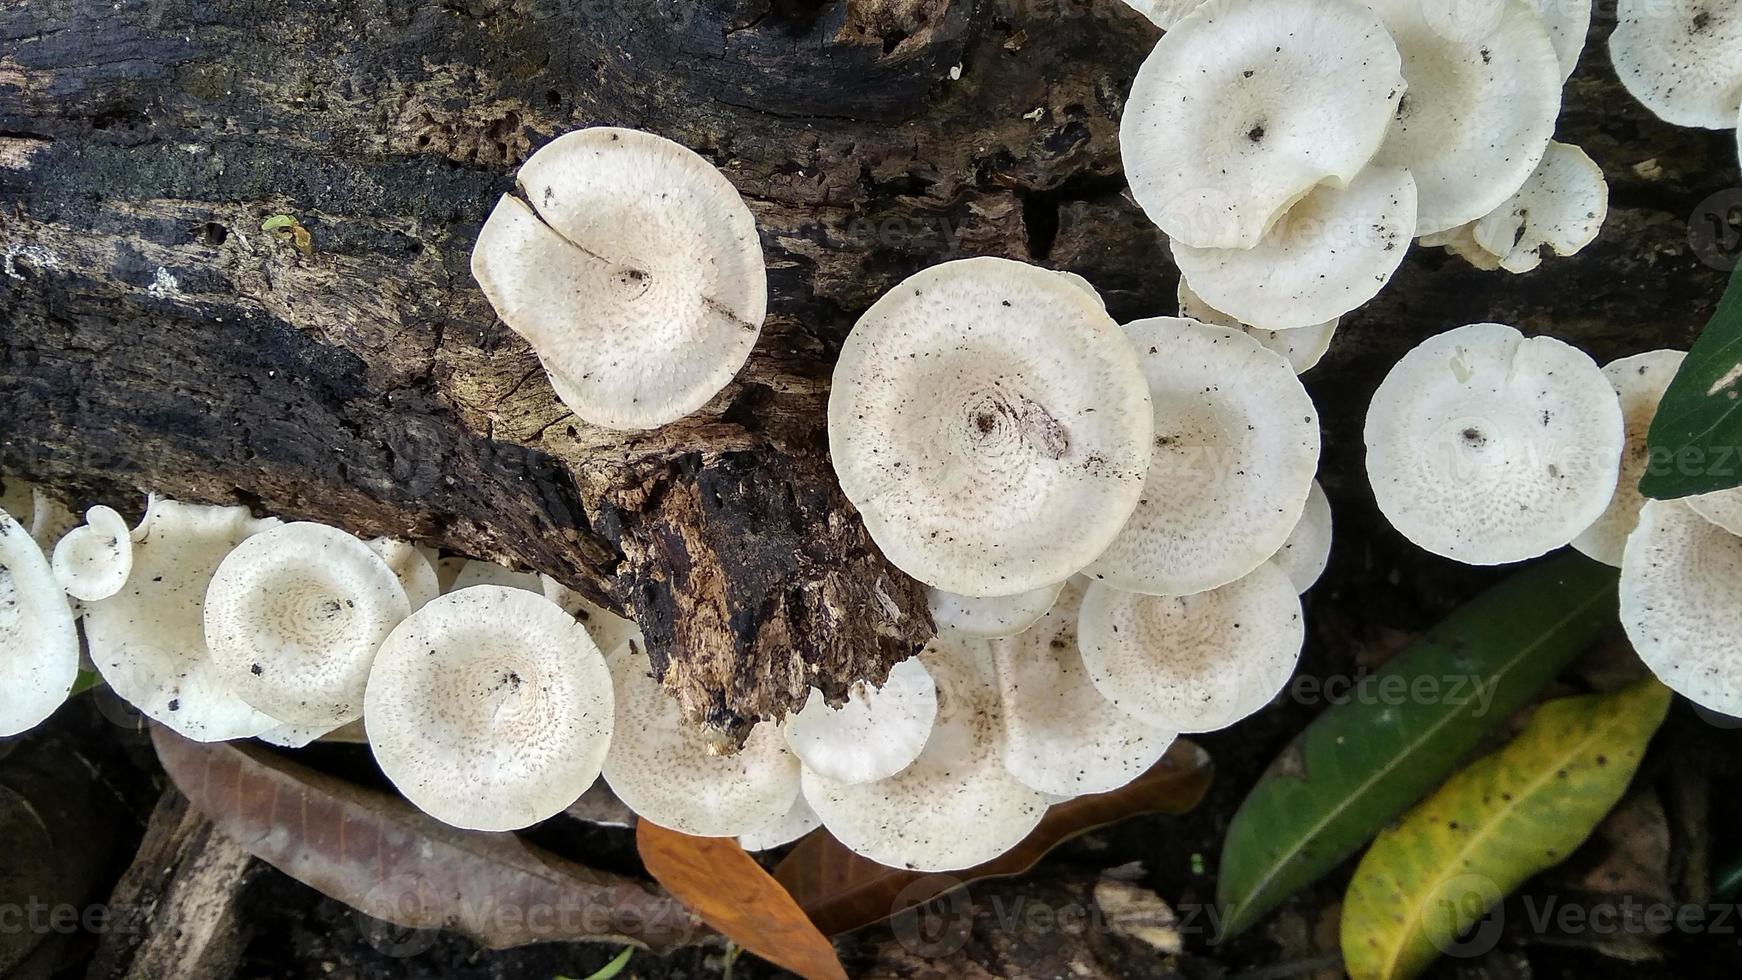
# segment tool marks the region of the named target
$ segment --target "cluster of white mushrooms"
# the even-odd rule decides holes
[[[1742,4],[1734,0],[1618,0],[1618,26],[1609,39],[1611,57],[1621,81],[1629,92],[1658,117],[1674,125],[1720,130],[1737,129],[1742,120]],[[1738,129],[1738,152],[1742,157],[1742,129]]]

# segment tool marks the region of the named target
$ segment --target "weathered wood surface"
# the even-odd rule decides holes
[[[0,26],[0,468],[113,500],[140,488],[419,539],[548,572],[637,616],[687,708],[726,730],[799,703],[811,682],[839,696],[856,677],[878,678],[930,633],[921,589],[883,562],[835,485],[824,452],[823,412],[831,359],[858,312],[898,278],[938,260],[985,253],[1039,261],[1087,275],[1121,317],[1171,311],[1175,275],[1162,240],[1125,196],[1115,137],[1125,89],[1158,32],[1114,0],[5,0]],[[744,375],[698,416],[655,432],[625,435],[582,425],[556,401],[529,347],[497,321],[467,272],[474,234],[519,163],[540,143],[593,123],[641,127],[678,139],[716,161],[747,197],[763,231],[773,290],[770,321]],[[1560,136],[1585,146],[1610,174],[1616,207],[1602,241],[1525,277],[1480,273],[1437,252],[1418,250],[1384,297],[1348,320],[1327,363],[1308,377],[1327,422],[1325,476],[1333,497],[1371,515],[1360,472],[1359,415],[1388,363],[1423,336],[1469,320],[1498,319],[1579,342],[1600,359],[1690,340],[1722,280],[1688,245],[1688,217],[1708,194],[1738,184],[1729,135],[1682,131],[1654,121],[1619,89],[1598,43],[1571,84]],[[313,235],[309,255],[259,229],[273,213],[294,213]]]

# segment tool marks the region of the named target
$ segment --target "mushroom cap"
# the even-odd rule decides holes
[[[1207,0],[1165,34],[1137,72],[1120,126],[1121,153],[1133,198],[1174,242],[1198,248],[1252,248],[1284,211],[1322,182],[1338,187],[1354,179],[1379,148],[1405,87],[1397,48],[1374,13],[1352,0]]]
[[[1573,547],[1590,558],[1620,568],[1627,538],[1637,524],[1639,512],[1645,500],[1637,488],[1648,462],[1647,435],[1661,398],[1686,356],[1684,352],[1672,350],[1655,350],[1615,360],[1603,368],[1603,373],[1617,393],[1624,420],[1624,444],[1616,490],[1602,515],[1571,542]]]
[[[1076,580],[1065,586],[1055,606],[1029,632],[992,643],[1004,721],[1003,757],[1006,768],[1027,786],[1044,793],[1068,797],[1114,790],[1142,774],[1159,760],[1176,737],[1172,732],[1156,729],[1114,708],[1091,682],[1078,645],[1078,621],[1086,583]]]
[[[480,585],[495,585],[543,594],[543,585],[538,575],[530,572],[520,572],[492,562],[474,559],[465,559],[445,592],[455,592]]]
[[[1398,50],[1373,12],[1349,0],[1207,0],[1168,31],[1145,60],[1132,85],[1120,129],[1121,153],[1133,198],[1174,242],[1200,248],[1250,248],[1257,245],[1280,215],[1320,183],[1340,186],[1353,179],[1379,149],[1404,88]]]
[[[1003,764],[1001,711],[987,641],[938,637],[920,655],[938,687],[938,713],[930,738],[914,763],[891,778],[869,783],[847,784],[805,769],[802,779],[804,796],[832,836],[852,851],[884,865],[922,871],[948,871],[975,866],[1002,854],[1021,841],[1044,816],[1050,797],[1020,782]]]
[[[1299,597],[1289,576],[1273,563],[1265,562],[1241,579],[1217,589],[1188,596],[1144,596],[1093,583],[1084,596],[1079,624],[1082,659],[1094,687],[1120,710],[1146,724],[1183,733],[1212,731],[1227,727],[1261,709],[1287,684],[1298,660],[1305,634]]]
[[[597,779],[613,734],[613,680],[597,648],[573,620],[539,594],[500,586],[478,586],[437,598],[400,623],[381,646],[369,678],[365,716],[371,748],[380,767],[403,795],[421,810],[453,826],[475,830],[514,830],[562,812]]]
[[[609,654],[630,640],[639,638],[641,634],[635,623],[593,602],[577,591],[568,588],[550,576],[539,575],[544,596],[579,621],[602,652]]]
[[[988,639],[1015,635],[1028,629],[1051,609],[1065,583],[1060,582],[1011,596],[981,597],[968,597],[933,589],[927,589],[928,603],[934,623],[940,632],[949,631],[965,637]]]
[[[1154,24],[1164,30],[1170,30],[1182,19],[1202,4],[1205,0],[1123,0],[1127,5],[1142,14]]]
[[[1725,129],[1736,125],[1738,108],[1742,100],[1742,5],[1710,0],[1618,0],[1617,25],[1609,40],[1609,52],[1618,76],[1628,91],[1658,117],[1678,126]]]
[[[1442,231],[1482,217],[1500,206],[1525,181],[1540,160],[1552,134],[1561,104],[1561,66],[1544,20],[1529,4],[1510,0],[1500,3],[1490,22],[1452,30],[1429,14],[1440,6],[1420,0],[1366,0],[1386,24],[1401,51],[1408,90],[1374,163],[1408,169],[1416,179],[1418,198],[1417,236]]]
[[[905,769],[919,756],[932,730],[938,711],[938,698],[933,680],[917,656],[894,666],[882,688],[872,688],[862,682],[855,686],[847,702],[841,708],[830,707],[814,689],[802,710],[784,720],[783,727],[787,745],[806,768],[841,783],[865,783],[887,778]]]
[[[1297,591],[1303,594],[1314,585],[1328,565],[1332,545],[1333,517],[1329,502],[1319,482],[1313,480],[1302,517],[1283,545],[1270,559],[1287,574]]]
[[[1088,576],[1128,591],[1181,595],[1207,590],[1241,578],[1278,551],[1299,521],[1319,459],[1320,437],[1316,408],[1287,361],[1243,333],[1182,318],[1160,317],[1131,322],[1125,327],[1141,354],[1154,406],[1155,433],[1153,455],[1141,502],[1115,540],[1083,572]]]
[[[113,596],[87,605],[83,623],[92,661],[115,694],[151,718],[186,738],[206,742],[251,737],[281,725],[281,721],[254,708],[239,695],[213,660],[204,634],[204,604],[208,587],[223,559],[246,538],[280,524],[275,518],[254,519],[247,508],[193,505],[153,496],[141,523],[133,532],[133,570],[125,586]]]
[[[1400,533],[1429,552],[1470,564],[1504,564],[1536,557],[1570,542],[1601,516],[1615,490],[1625,433],[1619,399],[1603,373],[1585,353],[1551,337],[1526,338],[1511,326],[1480,322],[1433,336],[1406,354],[1391,370],[1374,395],[1366,420],[1367,471],[1380,509]]]
[[[800,760],[789,751],[777,723],[757,723],[736,755],[716,755],[702,728],[685,722],[678,704],[651,675],[649,660],[632,641],[612,652],[607,658],[617,694],[616,728],[626,736],[613,741],[604,765],[604,776],[612,791],[642,819],[693,836],[733,837],[756,830],[790,811],[799,790]]]
[[[132,570],[132,551],[131,530],[120,514],[111,508],[99,505],[87,510],[86,523],[67,532],[54,547],[52,565],[55,578],[68,594],[80,600],[93,601],[111,597],[124,586]]]
[[[367,542],[368,547],[383,559],[398,579],[407,597],[411,610],[415,611],[441,594],[440,581],[433,563],[417,545],[409,542],[378,536]]]
[[[1216,326],[1240,330],[1258,340],[1260,344],[1288,359],[1297,374],[1303,374],[1317,365],[1327,351],[1341,319],[1337,318],[1311,326],[1281,330],[1270,330],[1241,323],[1238,319],[1213,308],[1193,291],[1183,276],[1177,286],[1177,296],[1180,316]]]
[[[1588,36],[1594,8],[1593,0],[1526,0],[1542,19],[1557,56],[1563,83],[1568,79],[1576,68]]]
[[[17,735],[46,720],[68,697],[79,671],[80,647],[72,611],[46,557],[26,529],[4,510],[0,510],[0,687],[6,692],[0,700],[0,737]]]
[[[1682,501],[1647,500],[1640,511],[1638,526],[1628,537],[1620,578],[1620,616],[1628,638],[1642,660],[1663,683],[1703,707],[1726,715],[1742,716],[1742,672],[1737,666],[1736,637],[1742,636],[1742,539],[1703,519]]]
[[[526,199],[505,194],[484,226],[473,254],[473,273],[503,321],[529,341],[551,375],[560,399],[583,420],[616,429],[651,429],[697,411],[722,389],[743,365],[759,335],[766,310],[766,274],[755,220],[732,184],[703,157],[670,140],[635,130],[600,127],[565,134],[537,151],[520,170],[519,182]]]
[[[373,659],[390,632],[412,613],[407,595],[392,569],[368,544],[347,532],[316,523],[300,522],[281,525],[245,539],[221,561],[208,587],[203,610],[205,636],[212,661],[230,688],[254,707],[288,725],[328,730],[361,717]]]
[[[1705,519],[1733,534],[1742,535],[1742,487],[1712,492],[1684,498],[1688,506]]]
[[[1207,303],[1246,324],[1272,330],[1312,327],[1338,318],[1370,300],[1392,278],[1409,247],[1417,221],[1415,181],[1408,171],[1394,167],[1369,167],[1344,186],[1319,186],[1290,208],[1256,246],[1241,249],[1193,248],[1176,239],[1172,244],[1173,258],[1193,289]]]
[[[1544,246],[1560,257],[1575,254],[1596,239],[1608,212],[1608,186],[1600,168],[1580,147],[1552,141],[1541,162],[1519,190],[1498,209],[1474,222],[1471,236],[1484,251],[1500,257],[1500,266],[1513,274],[1527,272],[1539,266]]]
[[[1468,222],[1446,230],[1421,236],[1418,243],[1426,247],[1442,247],[1450,254],[1460,257],[1473,266],[1484,271],[1495,271],[1501,269],[1501,257],[1485,250],[1474,238],[1475,222]]]
[[[1151,434],[1149,393],[1130,342],[1096,301],[1052,271],[1005,259],[974,258],[935,265],[903,281],[870,307],[849,334],[836,367],[827,413],[832,462],[845,494],[857,506],[873,539],[891,562],[926,585],[967,596],[1009,595],[1060,582],[1089,562],[1115,535],[1141,493]]]
[[[773,849],[795,841],[821,826],[821,821],[800,794],[795,798],[790,809],[780,817],[746,831],[738,836],[739,845],[747,851],[761,851]]]

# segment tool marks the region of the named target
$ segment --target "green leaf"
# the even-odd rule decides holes
[[[1455,769],[1485,734],[1518,709],[1617,619],[1616,570],[1570,553],[1527,569],[1474,599],[1367,678],[1346,702],[1327,709],[1274,761],[1233,818],[1223,850],[1217,882],[1224,937],[1244,931],[1291,894],[1329,872]]]
[[[75,681],[69,693],[69,697],[77,696],[98,686],[104,682],[101,675],[95,671],[81,669],[78,673]]]
[[[1353,980],[1406,980],[1419,974],[1443,952],[1480,953],[1497,941],[1501,923],[1492,920],[1466,938],[1465,933],[1530,876],[1561,861],[1584,841],[1626,790],[1649,740],[1660,725],[1672,698],[1669,689],[1649,678],[1612,694],[1563,698],[1543,704],[1525,730],[1504,749],[1474,762],[1377,839],[1354,875],[1342,909],[1341,940],[1346,970]]]
[[[269,232],[294,229],[299,223],[293,215],[287,214],[275,214],[267,218],[260,227],[262,231]]]
[[[611,980],[615,977],[627,966],[635,951],[635,947],[625,947],[620,953],[602,968],[585,978],[583,980]],[[569,978],[560,976],[553,980],[569,980]]]
[[[1641,494],[1654,499],[1672,499],[1742,486],[1742,373],[1742,266],[1738,266],[1712,320],[1708,323],[1663,396],[1647,435],[1648,462],[1639,487]]]

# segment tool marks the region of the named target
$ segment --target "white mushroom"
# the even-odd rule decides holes
[[[1318,462],[1320,445],[1317,411],[1288,362],[1244,333],[1180,318],[1162,317],[1136,321],[1125,327],[1141,354],[1154,406],[1153,455],[1141,502],[1117,537],[1083,572],[1118,588],[1145,593],[1183,595],[1214,588],[1244,576],[1279,550],[1300,519]]]
[[[821,826],[820,820],[801,795],[795,798],[789,811],[772,821],[757,826],[738,835],[739,844],[747,851],[762,851],[780,847],[795,841]]]
[[[1120,126],[1121,154],[1133,197],[1150,218],[1177,243],[1199,248],[1248,248],[1256,246],[1283,212],[1319,185],[1341,186],[1354,179],[1381,145],[1404,88],[1398,50],[1374,12],[1350,0],[1209,0],[1179,21],[1157,44],[1134,79]]]
[[[919,756],[933,728],[938,711],[938,697],[933,680],[918,657],[896,664],[882,688],[873,688],[862,682],[855,686],[843,707],[831,708],[815,690],[803,708],[782,723],[787,745],[806,767],[830,779],[845,783],[864,783],[887,778],[905,769]]]
[[[368,546],[383,559],[398,579],[406,594],[411,610],[415,611],[442,593],[441,585],[434,565],[425,553],[415,544],[385,537],[377,537],[367,542]]]
[[[1582,54],[1590,28],[1594,5],[1592,0],[1526,0],[1542,18],[1556,53],[1563,84],[1574,71]]]
[[[831,835],[854,852],[885,865],[923,871],[946,871],[971,867],[998,856],[1017,844],[1038,824],[1050,802],[1048,796],[1021,783],[1003,764],[1001,711],[986,641],[937,637],[920,656],[937,684],[939,699],[936,723],[920,757],[894,777],[870,783],[842,783],[806,769],[803,775],[803,795]]]
[[[1241,249],[1193,248],[1176,239],[1172,244],[1173,258],[1194,291],[1213,307],[1247,324],[1270,330],[1309,328],[1338,318],[1372,299],[1394,275],[1409,247],[1417,221],[1415,181],[1407,171],[1394,167],[1369,167],[1344,187],[1318,187],[1287,211],[1256,246]]]
[[[1472,225],[1472,237],[1484,251],[1500,257],[1500,267],[1515,274],[1530,271],[1540,264],[1544,247],[1561,257],[1575,254],[1596,239],[1608,212],[1608,186],[1599,166],[1579,147],[1552,141],[1542,161],[1520,189],[1498,209]]]
[[[1706,519],[1733,534],[1742,535],[1742,487],[1691,496],[1684,499],[1689,507]]]
[[[256,736],[262,742],[284,748],[296,749],[305,747],[317,741],[340,742],[351,744],[368,744],[366,730],[360,718],[334,728],[326,725],[310,726],[283,725],[268,730]]]
[[[0,737],[18,735],[47,719],[68,697],[79,671],[79,641],[68,600],[40,549],[24,527],[0,509],[0,691]]]
[[[1318,481],[1314,480],[1301,518],[1285,543],[1270,559],[1288,575],[1298,593],[1304,593],[1314,585],[1328,565],[1332,544],[1332,512],[1328,499]]]
[[[254,707],[288,725],[328,730],[361,717],[373,659],[390,632],[412,613],[406,592],[388,563],[361,539],[338,529],[311,522],[285,524],[246,539],[221,561],[207,589],[203,615],[210,658],[230,688]]]
[[[1474,232],[1475,222],[1467,222],[1450,229],[1421,236],[1418,243],[1426,247],[1443,247],[1448,253],[1460,257],[1473,266],[1484,271],[1495,271],[1501,269],[1501,257],[1487,251],[1475,239]]]
[[[732,837],[753,831],[788,813],[799,791],[800,761],[789,751],[778,724],[766,722],[756,725],[736,755],[716,755],[702,729],[686,722],[677,703],[652,676],[649,660],[632,641],[607,656],[617,696],[616,729],[624,735],[614,740],[604,764],[604,776],[613,792],[642,819],[693,836]]]
[[[83,620],[91,658],[114,693],[152,719],[195,741],[214,741],[256,736],[282,722],[252,707],[229,684],[212,659],[204,636],[204,605],[207,589],[223,559],[249,536],[279,525],[277,519],[254,519],[247,508],[191,505],[153,496],[141,523],[133,532],[133,569],[126,585],[114,596],[88,605]]]
[[[52,552],[62,535],[79,523],[76,515],[57,499],[30,483],[16,477],[10,477],[0,480],[0,509],[12,515],[23,526],[45,554]]]
[[[930,586],[967,596],[1010,595],[1062,581],[1095,557],[1119,530],[1142,489],[1151,432],[1149,394],[1131,344],[1096,301],[1051,271],[1004,259],[976,258],[935,265],[903,281],[866,311],[847,338],[835,370],[828,409],[829,442],[835,472],[878,546],[893,564]]]
[[[1227,727],[1261,709],[1286,685],[1297,663],[1305,634],[1298,594],[1289,577],[1273,563],[1265,562],[1241,580],[1208,592],[1178,597],[1137,595],[1094,583],[1084,596],[1079,627],[1083,662],[1096,689],[1122,712],[1146,724],[1184,733],[1212,731]]]
[[[1282,330],[1272,330],[1251,326],[1214,308],[1199,297],[1182,276],[1177,287],[1179,315],[1211,325],[1240,330],[1258,340],[1260,344],[1288,359],[1297,374],[1303,374],[1317,365],[1327,351],[1340,322],[1340,318],[1305,327]]]
[[[539,575],[544,596],[579,621],[602,651],[609,654],[640,634],[634,623],[594,603],[578,592],[568,588],[550,576]]]
[[[1429,15],[1442,7],[1419,0],[1366,0],[1384,20],[1403,55],[1403,74],[1409,83],[1389,135],[1374,162],[1411,170],[1419,196],[1416,236],[1452,229],[1494,211],[1523,184],[1544,154],[1561,106],[1561,66],[1543,18],[1528,4],[1511,0],[1501,3],[1491,23],[1467,30],[1448,30]]]
[[[443,591],[455,592],[480,585],[495,585],[543,594],[543,585],[538,575],[530,572],[520,572],[492,562],[474,559],[462,560],[450,586]]]
[[[1202,4],[1205,0],[1125,0],[1128,6],[1142,14],[1154,24],[1164,30],[1170,30],[1184,17]]]
[[[54,547],[52,565],[56,579],[68,594],[80,600],[93,601],[111,597],[124,586],[133,568],[131,530],[118,512],[106,506],[97,506],[87,510],[86,523],[67,532]]]
[[[1602,514],[1615,490],[1625,436],[1620,402],[1607,379],[1587,355],[1551,337],[1528,338],[1509,326],[1484,322],[1457,328],[1424,341],[1395,364],[1374,395],[1366,420],[1367,471],[1380,509],[1397,530],[1427,551],[1470,564],[1504,564],[1536,557],[1570,542]]]
[[[365,716],[371,748],[384,773],[412,803],[439,820],[464,829],[501,831],[524,827],[560,813],[594,783],[613,737],[612,679],[597,648],[573,620],[541,595],[499,586],[480,586],[438,597],[399,624],[381,647],[368,682]]]
[[[1008,770],[1025,784],[1044,793],[1070,797],[1113,790],[1131,781],[1156,763],[1175,739],[1175,733],[1154,728],[1114,708],[1089,679],[1078,644],[1078,621],[1086,584],[1079,580],[1066,586],[1053,609],[1028,633],[992,642],[1004,721],[1003,759]]]
[[[1571,542],[1573,548],[1598,561],[1620,568],[1627,538],[1637,524],[1639,511],[1645,500],[1637,488],[1648,462],[1647,434],[1661,398],[1686,356],[1682,351],[1656,350],[1619,359],[1605,366],[1602,371],[1618,395],[1624,421],[1625,439],[1616,490],[1602,515]]]
[[[1063,586],[1062,582],[1014,595],[978,598],[962,596],[936,589],[927,589],[928,604],[935,625],[940,632],[948,631],[967,637],[987,639],[1015,635],[1029,628],[1051,609]]]
[[[525,199],[506,194],[482,230],[473,257],[473,274],[503,320],[533,344],[561,400],[585,421],[618,429],[651,429],[697,411],[734,377],[755,344],[765,315],[767,296],[764,264],[754,218],[730,182],[701,156],[667,139],[634,130],[600,127],[569,133],[538,150],[519,171]]]
[[[1742,7],[1731,0],[1619,0],[1617,8],[1618,25],[1609,38],[1609,51],[1618,76],[1629,92],[1661,119],[1679,126],[1726,129],[1736,125],[1738,105],[1742,105]]]
[[[1726,715],[1742,716],[1742,671],[1738,665],[1736,637],[1742,636],[1742,539],[1705,520],[1680,501],[1646,500],[1637,527],[1628,538],[1620,578],[1620,616],[1630,642],[1641,658],[1663,683],[1701,706]]]

